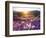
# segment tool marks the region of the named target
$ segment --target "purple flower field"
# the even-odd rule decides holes
[[[13,10],[13,31],[17,31],[28,30],[39,30],[40,28],[40,11],[34,10],[30,12],[27,13],[29,14],[23,14],[20,12],[14,12]]]

